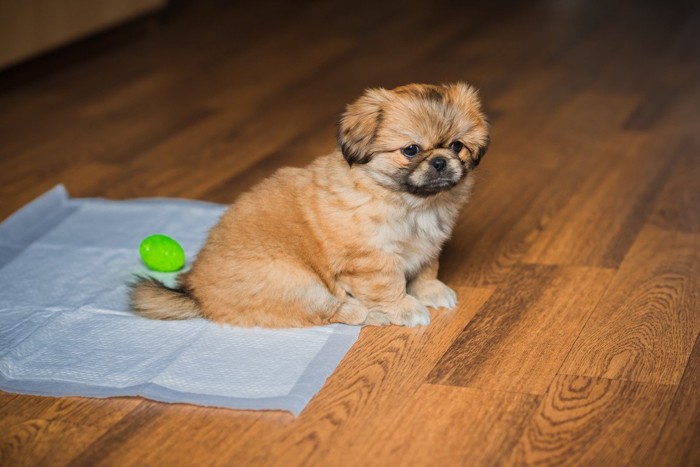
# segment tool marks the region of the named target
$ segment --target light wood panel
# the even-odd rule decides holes
[[[24,466],[47,465],[66,465],[75,457],[76,451],[83,449],[98,440],[100,436],[107,429],[98,429],[56,421],[50,421],[43,419],[29,419],[13,416],[8,416],[0,420],[0,461],[1,465]],[[71,440],[70,444],[65,443],[66,438]]]
[[[613,138],[602,150],[606,160],[587,170],[592,174],[570,199],[568,203],[547,225],[524,257],[524,261],[539,264],[573,264],[587,266],[618,267],[644,223],[652,204],[668,177],[669,171],[679,154],[679,142],[647,137],[632,138],[628,136],[623,139]],[[655,153],[655,163],[649,164],[647,152]]]
[[[383,431],[374,434],[375,439],[368,449],[368,465],[381,466],[391,464],[416,466],[455,465],[503,465],[536,409],[540,398],[536,396],[516,393],[424,384],[405,404],[401,415]]]
[[[558,376],[527,427],[507,463],[515,465],[599,465],[609,463],[620,465],[642,465],[647,460],[665,419],[675,388],[670,386],[572,376]]]
[[[138,407],[142,401],[138,398],[109,398],[111,410],[107,413],[101,413],[96,409],[102,406],[101,400],[97,399],[71,397],[59,398],[44,397],[40,398],[32,398],[25,396],[4,393],[0,393],[0,415],[5,416],[15,415],[25,419],[43,419],[49,421],[59,421],[104,428],[112,425]]]
[[[659,439],[652,447],[653,454],[649,458],[648,465],[657,466],[700,465],[700,412],[700,398],[698,394],[700,386],[700,337],[696,342],[671,406]]]
[[[71,465],[119,465],[136,462],[141,465],[193,465],[193,460],[208,458],[212,452],[217,452],[216,458],[212,458],[209,463],[217,465],[230,465],[229,457],[246,439],[246,433],[255,426],[258,420],[270,420],[277,423],[288,421],[294,418],[288,413],[274,412],[239,412],[229,410],[217,411],[205,408],[180,404],[169,406],[148,401],[144,401],[138,408],[118,422],[95,442],[88,446],[71,461]],[[176,434],[182,427],[198,436],[182,438]]]
[[[436,365],[429,377],[430,383],[535,394],[544,394],[575,339],[605,290],[613,274],[610,270],[566,268],[543,266],[522,266],[514,268],[510,276],[461,333]]]
[[[700,184],[696,181],[700,180],[700,144],[695,140],[689,137],[683,140],[679,148],[679,156],[674,165],[666,183],[659,194],[650,218],[650,223],[669,230],[677,230],[692,233],[700,233]]]
[[[700,328],[700,236],[662,230],[649,226],[642,231],[611,284],[608,292],[587,322],[562,368],[563,373],[669,384],[678,384]]]
[[[106,432],[111,431],[120,420],[140,405],[142,401],[135,399],[115,399],[110,402],[110,411],[99,410],[105,406],[98,401],[90,399],[66,398],[31,398],[2,394],[0,399],[8,404],[0,407],[0,465],[65,465],[74,460],[76,454],[99,440]],[[13,396],[14,401],[7,400]],[[70,438],[70,443],[65,442]]]

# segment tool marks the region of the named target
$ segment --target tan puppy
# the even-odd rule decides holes
[[[437,279],[438,257],[472,188],[474,178],[468,175],[477,166],[489,143],[488,129],[476,91],[464,83],[441,86],[412,84],[391,90],[371,89],[347,108],[339,124],[339,151],[318,159],[306,168],[283,168],[239,198],[216,224],[190,271],[179,276],[179,288],[171,289],[152,279],[142,278],[133,286],[132,301],[134,310],[143,316],[159,319],[184,319],[202,316],[217,322],[240,326],[295,327],[338,323],[383,325],[390,323],[409,326],[429,324],[431,318],[426,307],[455,308],[456,293]]]

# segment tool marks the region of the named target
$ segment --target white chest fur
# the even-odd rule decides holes
[[[439,208],[433,207],[428,209],[422,208],[407,208],[399,210],[388,210],[388,214],[382,221],[375,224],[373,230],[369,236],[372,247],[394,256],[399,260],[402,268],[407,276],[411,276],[417,273],[422,266],[438,256],[444,242],[448,239],[452,229],[456,215],[456,209],[450,209],[446,207]]]

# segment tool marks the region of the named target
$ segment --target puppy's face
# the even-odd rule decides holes
[[[440,86],[413,84],[389,90],[381,89],[371,89],[347,108],[339,124],[339,144],[343,155],[351,166],[355,164],[364,164],[371,177],[379,184],[390,190],[409,193],[421,197],[428,197],[451,189],[458,184],[478,165],[488,146],[489,140],[488,127],[476,91],[464,83]]]

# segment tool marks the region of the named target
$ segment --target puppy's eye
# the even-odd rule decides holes
[[[458,153],[463,149],[464,145],[459,141],[455,141],[450,144],[450,149],[456,153]]]
[[[418,154],[420,151],[420,147],[416,145],[410,145],[400,150],[404,156],[411,158]]]

